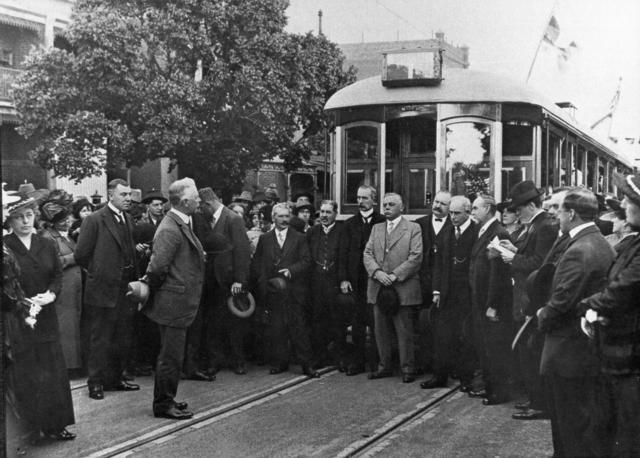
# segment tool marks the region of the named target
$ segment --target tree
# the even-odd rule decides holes
[[[199,182],[214,183],[217,188],[237,191],[248,170],[257,168],[262,160],[280,155],[289,169],[299,165],[309,154],[326,124],[322,109],[327,98],[338,89],[354,80],[354,70],[343,71],[344,57],[335,45],[322,36],[289,34],[285,32],[287,2],[282,0],[110,0],[79,0],[75,7],[73,21],[65,33],[72,51],[53,49],[34,53],[26,63],[26,71],[14,87],[14,96],[21,123],[17,130],[26,137],[36,136],[40,141],[32,154],[37,163],[59,175],[77,179],[101,173],[107,164],[140,165],[149,160],[165,157],[189,171]]]

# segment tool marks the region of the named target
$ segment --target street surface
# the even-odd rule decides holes
[[[511,456],[550,456],[552,451],[549,421],[517,421],[511,419],[512,404],[487,407],[457,390],[455,385],[435,390],[420,390],[418,383],[403,384],[399,377],[368,381],[365,374],[349,378],[335,370],[324,370],[321,379],[309,379],[298,374],[299,367],[293,366],[293,372],[268,376],[266,367],[253,366],[247,376],[238,376],[228,371],[222,371],[215,382],[181,381],[178,400],[187,401],[196,415],[192,420],[181,422],[154,418],[151,411],[153,381],[151,377],[141,377],[135,380],[142,385],[139,392],[121,393],[107,392],[104,401],[90,400],[81,380],[72,383],[77,425],[71,429],[79,435],[75,441],[50,443],[29,448],[27,456],[49,458],[81,456],[191,457],[277,457],[390,456],[394,457]]]

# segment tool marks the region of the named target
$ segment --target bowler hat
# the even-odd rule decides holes
[[[153,188],[149,191],[148,191],[142,199],[141,202],[145,204],[149,204],[154,200],[159,200],[165,203],[167,202],[167,198],[165,198],[161,191],[158,190],[154,188]]]
[[[606,205],[607,205],[615,212],[619,211],[621,208],[621,202],[615,197],[607,197],[605,200]]]
[[[267,282],[267,291],[271,293],[285,293],[288,287],[287,282],[283,277],[277,277],[270,278]]]
[[[398,296],[396,291],[393,286],[388,286],[382,285],[378,293],[376,304],[381,312],[385,315],[391,317],[396,315],[399,311],[400,305]]]
[[[258,191],[253,195],[253,199],[251,200],[255,203],[262,202],[268,202],[269,200],[266,196],[264,192],[260,191]]]
[[[511,207],[515,208],[524,205],[540,196],[545,193],[542,190],[536,187],[534,182],[530,180],[526,180],[518,183],[512,187],[510,194],[510,197],[512,201]]]
[[[141,310],[146,303],[149,297],[149,287],[147,283],[142,281],[134,281],[128,283],[128,290],[126,296],[135,302],[137,302],[139,305],[138,309]]]
[[[298,199],[302,197],[307,197],[307,198],[311,204],[312,203],[314,202],[314,198],[312,194],[309,192],[305,192],[300,192],[295,194],[292,199],[294,203],[297,202]]]
[[[241,318],[245,318],[249,317],[254,313],[255,309],[255,300],[251,293],[247,292],[242,292],[235,295],[229,295],[227,298],[227,305],[230,311],[236,316]]]
[[[640,177],[637,175],[623,175],[618,173],[614,171],[614,183],[619,190],[630,200],[636,205],[640,207]]]
[[[538,269],[534,271],[527,277],[526,284],[526,290],[531,306],[531,308],[536,310],[544,306],[551,296],[552,283],[555,270],[555,265],[551,263],[546,263]]]

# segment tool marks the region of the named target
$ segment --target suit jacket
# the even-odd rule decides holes
[[[640,290],[640,234],[623,239],[621,244],[625,244],[618,254],[608,273],[607,285],[599,292],[583,300],[581,312],[592,309],[610,321],[606,326],[599,325],[600,335],[601,359],[603,372],[616,375],[640,374],[640,308],[639,304]]]
[[[515,321],[523,321],[525,316],[525,312],[528,308],[529,301],[525,291],[526,280],[529,274],[541,266],[552,246],[558,234],[558,227],[554,223],[550,215],[545,212],[541,212],[532,221],[526,233],[521,240],[514,244],[518,247],[517,251],[511,264],[511,274],[514,280],[513,298],[513,313]]]
[[[452,248],[453,240],[455,237],[453,224],[445,232],[441,232],[442,236],[438,241],[438,245],[434,263],[433,286],[433,291],[440,291],[440,307],[447,303],[448,297],[452,293],[451,286],[453,279],[451,276],[453,261]],[[470,224],[463,234],[463,236],[471,236],[474,241],[477,239],[478,228],[474,222],[470,220]],[[472,245],[469,248],[468,256],[470,261]],[[469,285],[469,278],[467,272],[466,285]],[[468,295],[470,295],[470,286],[468,289]],[[459,290],[454,293],[461,293]]]
[[[310,264],[310,255],[305,235],[289,227],[283,247],[279,246],[274,229],[260,236],[252,262],[252,267],[262,298],[266,297],[268,279],[279,276],[278,271],[282,269],[288,269],[292,277],[288,281],[288,292],[290,298],[301,304],[305,301],[308,279],[307,275]]]
[[[598,361],[580,327],[578,303],[584,298],[603,288],[606,283],[606,274],[614,258],[614,251],[596,226],[591,226],[582,230],[570,240],[563,254],[559,257],[552,284],[552,293],[550,301],[537,312],[539,328],[546,332],[544,347],[541,362],[541,371],[542,375],[553,374],[565,377],[576,377],[588,375],[596,375],[599,369]]]
[[[389,274],[394,273],[398,280],[393,283],[401,306],[407,305],[417,305],[422,303],[422,298],[419,274],[423,255],[421,227],[401,216],[400,221],[390,234],[387,234],[387,223],[379,223],[374,225],[369,240],[366,245],[363,256],[363,262],[368,275],[367,298],[369,303],[376,304],[381,284],[372,278],[373,274],[379,269]]]
[[[306,237],[309,247],[311,262],[310,273],[319,272],[325,275],[331,275],[331,282],[335,281],[335,287],[339,286],[338,281],[338,263],[339,243],[344,224],[340,221],[336,221],[333,227],[326,238],[327,242],[327,261],[326,270],[323,270],[320,264],[323,261],[320,259],[323,249],[323,245],[325,238],[323,226],[320,223],[310,227],[306,233]]]
[[[487,228],[477,239],[474,243],[471,254],[469,278],[472,295],[472,304],[484,314],[489,307],[496,309],[499,319],[505,321],[512,321],[512,286],[509,265],[503,262],[500,256],[489,260],[487,246],[494,237],[501,239],[509,239],[509,234],[496,219]]]
[[[74,255],[77,263],[87,271],[84,299],[87,304],[98,307],[114,308],[120,295],[123,281],[128,283],[128,279],[124,278],[122,269],[126,264],[126,249],[135,254],[134,242],[132,237],[133,227],[130,217],[124,213],[130,236],[127,240],[122,240],[113,213],[108,206],[105,206],[84,219]],[[135,258],[130,261],[133,265],[132,278],[138,278],[137,263]]]
[[[156,232],[153,243],[153,250],[146,274],[151,288],[154,292],[152,304],[142,311],[152,320],[162,325],[180,328],[186,328],[192,323],[198,310],[204,281],[205,260],[202,245],[188,225],[184,223],[178,215],[170,211],[163,219]]]
[[[363,264],[363,252],[370,235],[373,225],[385,221],[385,217],[374,210],[368,227],[366,227],[359,212],[344,222],[344,227],[339,241],[338,260],[338,277],[339,281],[349,281],[355,291],[365,291],[367,286],[367,274]]]
[[[16,235],[12,233],[4,237],[4,243],[13,251],[20,270],[19,280],[26,298],[29,298],[49,290],[58,296],[61,290],[62,276],[62,267],[54,243],[36,234],[32,235],[31,246],[29,251]],[[57,315],[55,310],[56,302],[43,306],[37,317],[37,322],[33,330],[24,325],[24,331],[21,336],[21,342],[27,346],[29,342],[49,342],[59,340],[59,332]],[[25,324],[22,319],[21,324]]]
[[[452,225],[449,217],[447,217],[439,233],[435,233],[432,223],[432,213],[430,212],[425,216],[414,221],[421,226],[423,241],[423,258],[420,275],[421,279],[422,292],[425,305],[430,306],[433,290],[432,286],[433,278],[433,271],[436,253],[437,253],[437,242],[443,233],[447,231]]]
[[[248,284],[249,268],[251,260],[250,243],[246,233],[246,228],[243,218],[224,206],[218,220],[213,228],[213,233],[221,234],[225,236],[232,246],[232,276],[233,282],[242,283],[245,288]]]

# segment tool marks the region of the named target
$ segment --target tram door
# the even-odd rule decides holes
[[[424,115],[397,118],[386,123],[385,192],[399,192],[404,199],[406,213],[419,214],[424,214],[431,205],[431,201],[435,193],[435,176],[436,122],[432,116]]]

